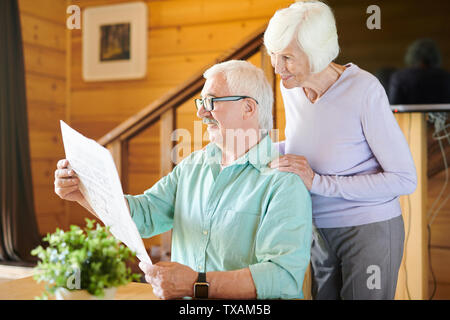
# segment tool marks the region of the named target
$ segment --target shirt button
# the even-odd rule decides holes
[[[207,229],[206,231],[205,229],[203,232],[204,235],[207,235],[208,233]]]
[[[198,268],[200,270],[202,270],[202,265],[199,265]]]

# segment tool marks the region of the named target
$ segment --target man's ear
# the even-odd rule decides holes
[[[251,118],[255,115],[257,111],[257,107],[256,102],[252,99],[246,98],[248,99],[245,99],[243,114],[243,119],[246,120]]]

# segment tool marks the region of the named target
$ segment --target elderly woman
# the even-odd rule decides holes
[[[403,252],[404,238],[404,226],[398,197],[415,191],[417,180],[415,167],[406,141],[391,111],[385,91],[376,78],[353,63],[341,65],[332,62],[339,53],[338,38],[333,13],[327,5],[317,1],[296,2],[289,7],[278,11],[271,19],[264,36],[264,42],[276,72],[281,78],[280,86],[286,113],[285,140],[278,145],[283,155],[269,164],[274,168],[295,173],[302,179],[312,196],[314,229],[311,249],[312,293],[314,299],[393,299]]]

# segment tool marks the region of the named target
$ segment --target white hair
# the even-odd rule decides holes
[[[242,95],[254,98],[258,103],[258,109],[259,125],[260,129],[267,132],[271,130],[273,126],[272,109],[274,101],[273,91],[263,71],[249,62],[241,60],[231,60],[214,65],[205,71],[203,75],[205,79],[209,79],[219,73],[223,75],[226,80],[229,90],[232,95]]]
[[[264,43],[269,53],[276,53],[286,48],[295,36],[298,44],[308,57],[311,71],[313,73],[317,73],[325,69],[339,54],[339,49],[338,38],[335,20],[333,13],[330,7],[319,1],[302,1],[294,3],[287,8],[278,10],[271,19],[264,35]]]

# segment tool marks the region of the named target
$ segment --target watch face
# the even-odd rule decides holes
[[[208,298],[208,289],[209,285],[206,283],[196,283],[194,286],[194,292],[195,298],[205,299]]]

